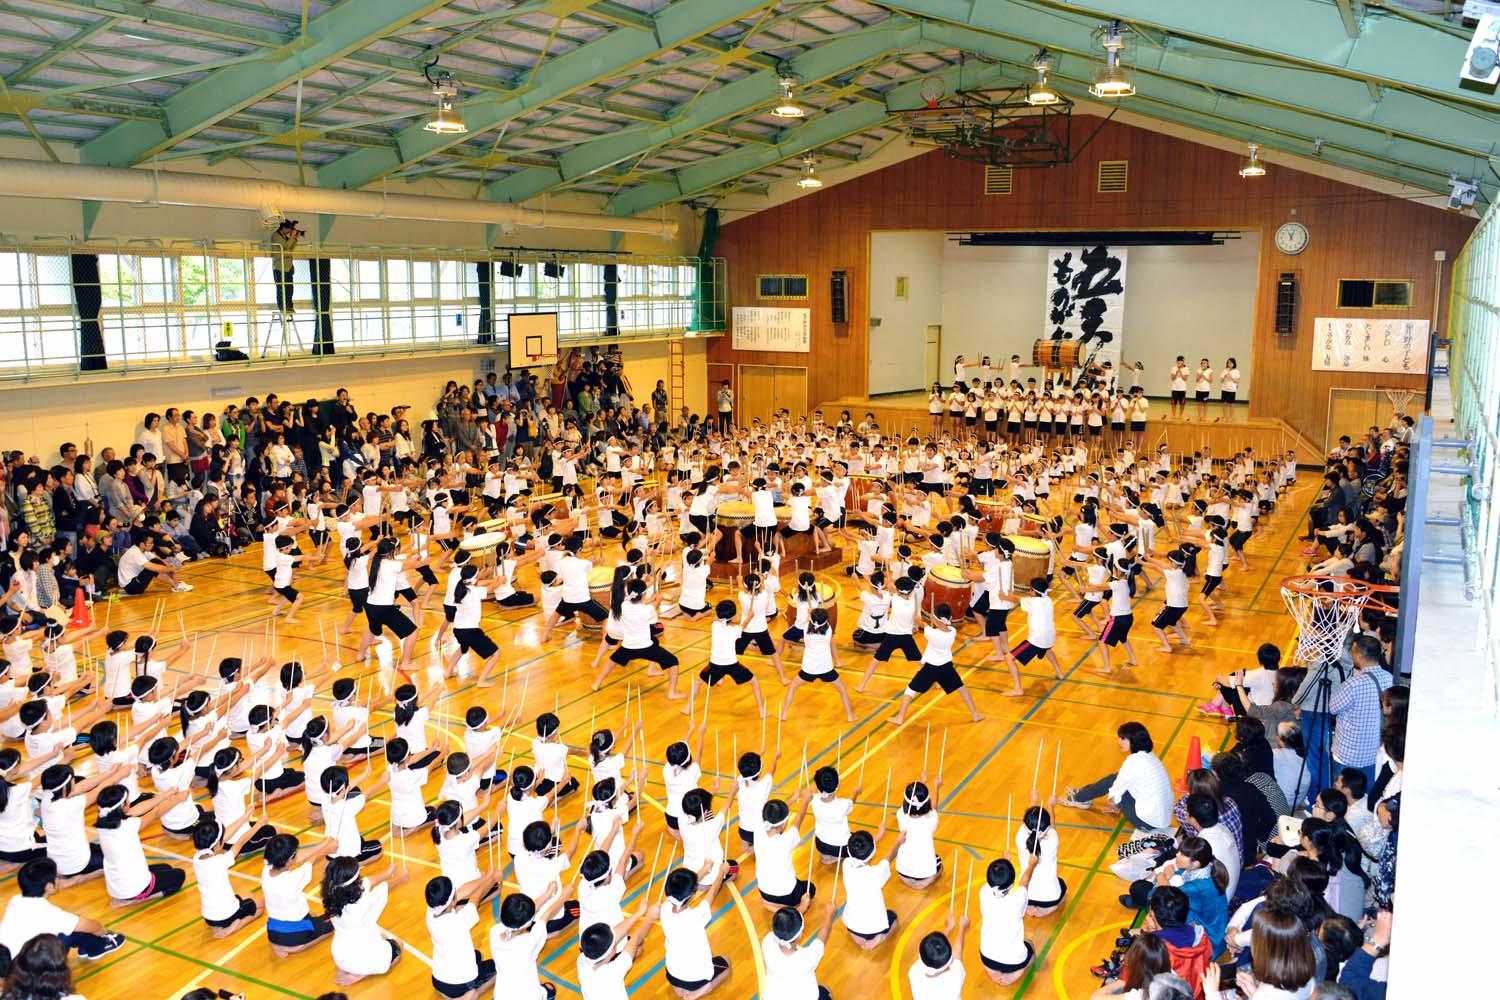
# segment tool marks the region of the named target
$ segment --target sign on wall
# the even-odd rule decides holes
[[[1044,339],[1080,341],[1082,357],[1095,355],[1098,361],[1110,360],[1117,370],[1120,364],[1125,306],[1126,249],[1103,246],[1053,248],[1048,251]]]
[[[1424,374],[1427,370],[1431,322],[1423,319],[1385,319],[1317,318],[1314,322],[1312,369],[1318,371],[1338,371],[1379,373]]]
[[[732,347],[736,350],[810,353],[810,308],[735,307],[732,311]]]

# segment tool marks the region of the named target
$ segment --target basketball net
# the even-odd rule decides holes
[[[1395,416],[1405,416],[1407,407],[1417,394],[1415,390],[1400,388],[1384,388],[1384,392],[1392,406]]]
[[[1310,575],[1286,577],[1281,587],[1281,594],[1288,609],[1298,626],[1297,644],[1293,659],[1311,670],[1324,662],[1337,661],[1342,654],[1347,637],[1358,623],[1361,612],[1371,593],[1370,586],[1360,581],[1345,577]]]

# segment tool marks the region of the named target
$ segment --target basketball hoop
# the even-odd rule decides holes
[[[1335,661],[1342,655],[1345,641],[1358,622],[1361,613],[1375,588],[1361,581],[1346,577],[1307,574],[1288,577],[1282,581],[1281,594],[1288,609],[1298,626],[1297,644],[1293,659],[1310,669],[1324,662]]]
[[[1406,408],[1417,395],[1416,390],[1397,387],[1382,387],[1382,390],[1391,404],[1395,416],[1401,417],[1406,415]]]

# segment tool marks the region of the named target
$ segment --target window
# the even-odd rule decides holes
[[[692,328],[697,315],[699,271],[713,279],[703,306],[722,313],[723,261],[717,260],[702,268],[695,258],[568,255],[498,259],[459,251],[322,247],[329,281],[327,309],[336,355],[473,347],[480,326],[480,264],[490,263],[492,329],[503,346],[508,315],[517,312],[557,312],[562,335],[573,340],[603,336],[610,320],[606,291],[612,292],[621,333],[676,333]],[[57,247],[29,247],[0,236],[0,377],[78,370],[78,328],[70,254],[95,254],[99,267],[100,321],[111,371],[211,364],[215,345],[223,340],[257,360],[268,335],[279,348],[280,334],[272,324],[279,309],[270,253],[263,246],[125,241],[106,247],[60,242]],[[299,257],[290,262],[296,330],[305,350],[314,337],[314,258]],[[606,289],[606,272],[616,274],[615,287]]]
[[[758,297],[764,299],[808,299],[808,277],[804,275],[761,275],[757,277]]]
[[[1338,307],[1346,309],[1407,309],[1411,307],[1413,280],[1372,279],[1340,279],[1338,283]]]

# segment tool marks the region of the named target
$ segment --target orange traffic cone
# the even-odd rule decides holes
[[[88,627],[91,623],[90,613],[85,600],[84,588],[80,587],[75,590],[75,600],[69,626],[77,628]]]
[[[1179,795],[1186,794],[1187,789],[1186,780],[1186,774],[1203,766],[1201,741],[1198,736],[1193,736],[1190,740],[1183,777],[1175,784],[1175,790]]]

